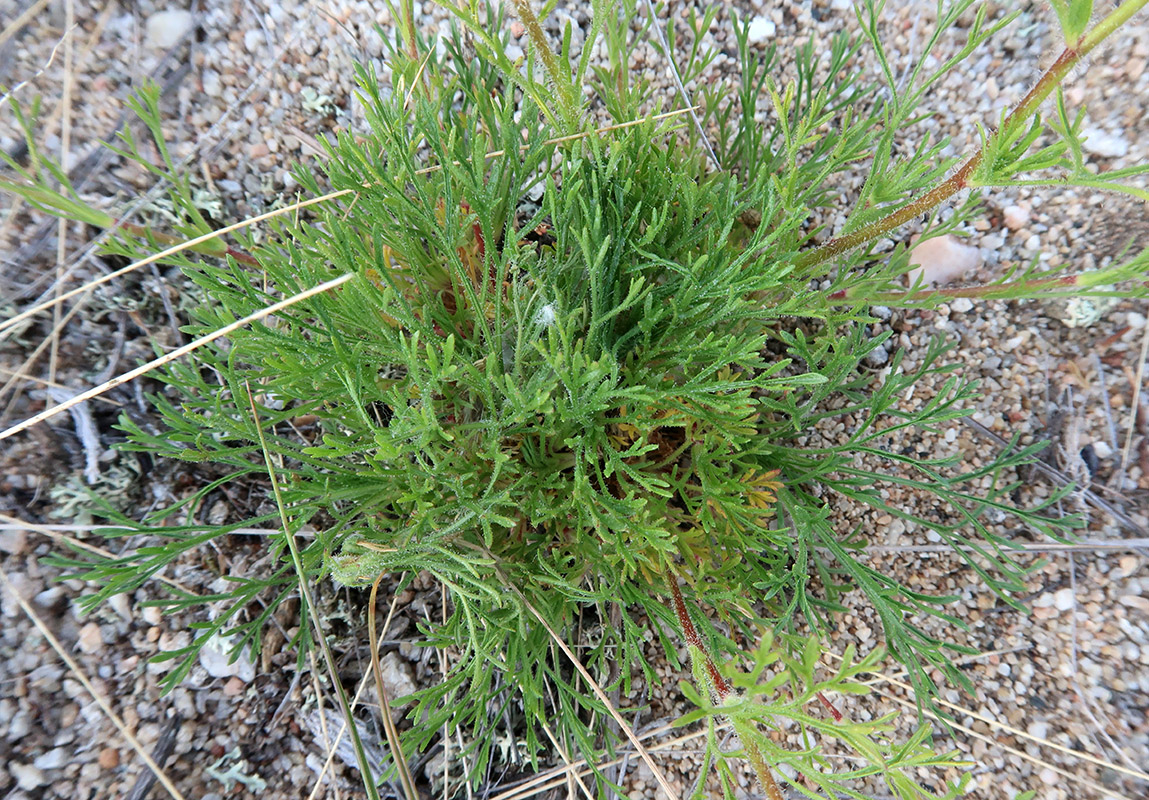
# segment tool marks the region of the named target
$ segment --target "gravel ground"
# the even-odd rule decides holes
[[[1092,495],[1071,497],[1066,506],[1089,514],[1088,540],[1109,543],[1050,550],[1031,533],[1001,524],[995,532],[1026,542],[1047,562],[1033,573],[1028,617],[1002,606],[928,529],[842,505],[841,530],[857,525],[874,544],[871,563],[927,590],[957,594],[968,631],[923,626],[988,653],[967,663],[977,696],[946,692],[959,727],[937,747],[956,747],[973,763],[971,797],[1010,798],[1031,788],[1038,798],[1140,798],[1149,794],[1149,733],[1149,572],[1134,539],[1149,540],[1149,410],[1134,392],[1147,329],[1145,306],[1128,303],[1081,305],[956,301],[931,313],[891,313],[885,321],[912,363],[939,332],[957,342],[956,357],[987,391],[969,425],[903,435],[888,446],[934,456],[957,452],[971,465],[995,453],[1010,436],[1053,440],[1051,469],[1092,478]],[[125,119],[124,97],[147,76],[165,85],[166,132],[192,175],[209,216],[229,222],[291,200],[290,161],[314,162],[320,138],[337,129],[363,130],[363,115],[351,96],[353,62],[370,59],[383,71],[375,26],[391,27],[391,15],[367,2],[198,2],[193,9],[141,0],[125,8],[111,3],[0,1],[0,30],[33,5],[25,25],[0,35],[0,85],[28,81],[19,97],[45,96],[42,143],[65,160],[82,191],[104,207],[122,209],[149,189],[148,176],[102,154],[99,146]],[[88,615],[77,604],[89,588],[44,562],[62,530],[83,537],[85,482],[123,505],[157,505],[186,490],[192,475],[166,466],[144,476],[107,449],[118,407],[143,412],[138,388],[128,385],[89,405],[86,418],[58,419],[0,447],[0,548],[4,573],[148,753],[169,751],[164,770],[187,797],[304,797],[313,789],[326,749],[315,689],[323,671],[295,670],[295,656],[282,645],[296,623],[290,607],[277,617],[270,647],[258,663],[205,660],[173,693],[162,697],[158,686],[171,664],[148,659],[187,644],[194,613],[162,615],[143,603],[156,595],[150,586]],[[9,798],[126,796],[148,770],[6,589],[0,606],[0,787]],[[986,280],[1032,258],[1084,268],[1102,264],[1149,233],[1147,209],[1136,201],[1068,189],[991,193],[968,238],[922,263],[927,269],[962,261],[966,280]],[[63,328],[58,340],[0,392],[4,425],[39,410],[50,390],[90,386],[151,354],[151,343],[177,345],[181,276],[155,269],[96,294]],[[935,88],[922,131],[953,137],[953,152],[967,152],[976,140],[976,123],[990,125],[1023,94],[1060,44],[1044,4],[1027,4],[1018,23]],[[1144,13],[1066,89],[1070,103],[1089,107],[1087,148],[1106,170],[1149,161],[1149,28]],[[22,212],[0,217],[0,314],[7,315],[49,290],[57,269],[57,226]],[[785,53],[809,34],[820,39],[854,22],[849,2],[738,4],[754,20],[753,36]],[[437,607],[438,587],[423,580],[401,595],[387,638],[387,683],[396,692],[436,677],[435,653],[408,644],[418,618]],[[660,727],[682,711],[676,676],[668,671],[641,718],[674,786],[693,786],[701,745]],[[260,538],[249,534],[171,569],[168,578],[207,593],[218,576],[252,570],[267,553]],[[322,601],[349,685],[365,673],[361,610],[347,595],[326,593]],[[932,2],[890,2],[883,26],[899,70],[931,32]],[[893,679],[877,683],[873,695],[836,700],[847,716],[863,719],[897,709],[907,732],[917,716]],[[34,323],[0,348],[0,381],[7,382],[52,330],[47,321]],[[834,638],[839,651],[852,641],[865,651],[881,642],[881,627],[854,596],[856,612],[844,616]],[[319,796],[356,796],[357,773],[336,756],[333,774],[319,785]],[[240,518],[262,499],[218,496],[203,511],[214,519]],[[673,94],[663,60],[651,46],[639,49],[635,66]],[[733,68],[725,10],[705,42],[722,50],[711,74]],[[656,794],[651,775],[632,758],[625,780],[635,797]],[[588,15],[582,3],[560,3],[552,19],[574,22],[577,48]],[[1024,498],[1048,497],[1057,480],[1037,471],[1025,477]],[[862,175],[844,177],[841,206],[823,220],[832,227],[841,220]],[[13,153],[19,138],[8,110],[0,111],[0,147]],[[443,10],[417,2],[419,22],[428,32],[442,29]],[[929,515],[919,499],[890,488],[888,504]],[[69,287],[109,269],[98,258],[75,269]],[[72,228],[60,263],[70,264],[88,237]],[[508,765],[490,784],[508,786],[518,768]],[[903,403],[921,403],[935,387],[921,385]],[[433,775],[445,759],[438,751],[420,770]],[[374,713],[361,716],[365,732],[378,737]],[[952,33],[942,40],[943,55],[961,45]],[[886,366],[880,353],[870,359],[876,374]],[[816,434],[837,440],[845,428]]]

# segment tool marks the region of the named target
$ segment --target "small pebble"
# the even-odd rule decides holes
[[[28,765],[16,763],[10,763],[8,766],[8,772],[15,778],[19,788],[25,791],[31,791],[47,783],[47,781],[41,770],[33,765]]]
[[[973,309],[973,302],[968,298],[964,297],[960,297],[952,301],[950,305],[952,311],[959,313],[966,313]]]
[[[243,648],[235,661],[231,661],[231,650],[235,642],[230,638],[217,635],[207,641],[199,651],[199,664],[214,678],[227,678],[236,677],[245,682],[249,682],[255,678],[255,666],[251,656],[250,648]]]
[[[97,762],[104,769],[110,770],[116,768],[120,762],[119,750],[111,747],[105,747],[99,752]]]
[[[1126,595],[1117,599],[1119,603],[1142,614],[1149,615],[1149,598],[1137,595]]]
[[[89,654],[95,654],[103,647],[104,642],[99,625],[94,622],[89,622],[80,629],[78,637],[78,646],[82,653]]]
[[[924,283],[939,286],[957,280],[983,263],[983,258],[979,248],[964,244],[955,236],[948,234],[943,236],[931,238],[915,246],[910,256],[910,263],[918,267],[906,273],[909,286],[917,281],[919,274]]]
[[[385,690],[392,705],[399,698],[413,694],[417,688],[414,678],[414,673],[410,663],[394,652],[389,652],[381,661],[380,665],[381,679]]]
[[[230,697],[234,697],[242,694],[245,688],[245,683],[240,677],[236,676],[231,678],[224,684],[223,691],[224,695]]]
[[[36,757],[33,763],[36,768],[43,770],[53,770],[58,769],[69,762],[69,751],[65,748],[61,747],[57,747]]]
[[[1067,611],[1073,608],[1075,604],[1075,599],[1073,590],[1069,588],[1058,590],[1054,595],[1054,606],[1061,611]]]
[[[192,14],[185,10],[176,10],[160,11],[151,15],[148,19],[145,26],[145,33],[148,43],[156,49],[165,50],[174,46],[186,34],[192,29],[194,22]]]
[[[1129,153],[1129,142],[1123,137],[1095,127],[1090,127],[1081,132],[1084,140],[1082,145],[1084,150],[1095,155],[1107,158],[1121,158]]]
[[[250,54],[258,54],[264,41],[264,35],[259,29],[250,29],[244,33],[244,46],[246,51]]]
[[[773,38],[776,32],[776,26],[773,21],[763,16],[759,16],[751,20],[748,30],[748,40],[750,44],[762,44]]]
[[[14,530],[8,530],[0,533],[0,551],[10,555],[20,555],[27,551],[27,532],[22,529],[16,529]]]
[[[879,346],[866,355],[865,360],[868,365],[872,367],[880,367],[889,361],[889,355],[885,347]]]
[[[1003,217],[1006,227],[1012,231],[1016,231],[1024,227],[1028,224],[1030,217],[1029,212],[1023,207],[1016,205],[1011,205],[1003,208]]]

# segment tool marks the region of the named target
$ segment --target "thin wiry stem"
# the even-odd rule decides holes
[[[375,778],[354,720],[345,688],[339,678],[339,672],[324,632],[323,625],[308,582],[308,572],[303,566],[302,558],[287,516],[287,510],[281,494],[278,472],[268,448],[251,387],[247,384],[247,396],[283,528],[283,537],[287,545],[298,580],[302,600],[314,626],[314,635],[322,650],[331,681],[348,725],[352,742],[363,779],[362,783],[370,800],[379,800]]]
[[[715,170],[722,171],[722,166],[705,132],[697,115],[693,110],[695,106],[682,81],[677,64],[674,59],[665,34],[659,24],[652,0],[645,0],[645,4],[651,20],[651,28],[654,30],[668,62],[671,74],[677,90],[686,106],[691,110],[690,116],[700,141],[706,150]]]

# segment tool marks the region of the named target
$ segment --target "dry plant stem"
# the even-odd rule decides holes
[[[357,193],[352,189],[343,189],[295,203],[241,221],[212,232],[174,245],[165,250],[128,265],[62,294],[57,298],[41,303],[10,318],[0,322],[0,334],[25,320],[57,304],[121,276],[180,252],[195,248],[201,244],[218,238],[228,233],[250,227],[260,222],[278,217],[331,200],[339,199]],[[655,122],[698,111],[697,107],[679,109],[639,119],[555,138],[548,140],[546,144],[559,144],[585,138],[593,134],[601,134],[629,128],[648,122]],[[426,175],[442,169],[442,165],[433,165],[416,171],[415,175]],[[484,154],[487,159],[504,156],[508,153],[504,150],[497,150]],[[214,255],[223,255],[223,251],[213,251]],[[111,227],[112,223],[107,222],[103,227]],[[459,166],[459,162],[452,162],[454,166]],[[527,148],[523,146],[520,150],[524,152]],[[234,254],[227,248],[229,254]]]
[[[672,800],[678,799],[662,772],[655,763],[637,735],[610,702],[604,691],[571,649],[562,639],[544,617],[510,580],[498,565],[498,557],[485,549],[460,540],[459,544],[478,551],[490,559],[503,585],[513,592],[526,609],[538,620],[556,645],[571,662],[576,671],[580,674],[597,698],[606,708],[636,749],[638,753],[655,778],[665,795]],[[779,797],[770,800],[783,800]]]
[[[970,185],[970,179],[983,161],[986,149],[984,145],[944,182],[904,207],[849,234],[832,239],[824,245],[809,251],[798,258],[797,263],[800,268],[806,268],[823,263],[839,255],[883,236],[917,217],[930,211]],[[1106,38],[1146,5],[1149,0],[1128,0],[1102,20],[1074,46],[1067,47],[1007,117],[995,136],[1007,135],[1016,125],[1025,124],[1082,59]]]
[[[387,740],[401,785],[407,800],[417,800],[420,796],[415,787],[413,778],[401,747],[399,733],[394,723],[387,693],[382,677],[381,667],[376,637],[376,603],[378,588],[381,581],[388,573],[383,572],[372,582],[368,607],[368,626],[372,671],[380,700],[382,720]]]
[[[1133,396],[1131,402],[1126,434],[1124,445],[1121,452],[1121,463],[1123,469],[1129,462],[1134,433],[1137,428],[1137,417],[1140,410],[1142,386],[1146,360],[1149,355],[1149,326],[1147,326],[1142,338],[1140,353],[1136,375],[1133,385]],[[1122,488],[1119,484],[1118,491]]]
[[[41,11],[48,5],[49,0],[39,0],[21,13],[8,25],[0,32],[0,47],[19,31],[33,19]]]
[[[324,763],[318,772],[315,782],[306,800],[315,800],[323,784],[324,775],[331,769],[336,753],[335,748],[330,748]],[[371,677],[369,674],[364,674],[351,701],[351,707],[353,711],[359,704]],[[396,606],[394,598],[388,614],[383,625],[383,631],[389,630]],[[342,739],[348,728],[348,719],[343,719],[336,738],[337,742]],[[304,535],[297,532],[296,537]]]
[[[98,396],[111,389],[128,382],[192,351],[250,323],[260,320],[307,298],[335,288],[352,279],[354,275],[346,274],[288,298],[258,311],[182,346],[171,352],[77,395],[67,401],[51,407],[28,419],[0,432],[0,441],[56,415],[84,401]]]
[[[1098,795],[1117,800],[1134,800],[1136,799],[1117,793],[1112,788],[1107,788],[1096,782],[1079,776],[1049,762],[1003,743],[991,736],[980,733],[969,727],[951,720],[944,723],[949,726],[985,743],[995,746],[1023,760],[1044,768],[1048,768],[1063,777],[1096,791]],[[913,713],[918,712],[918,706],[913,702],[883,690],[875,689],[877,695],[897,703]],[[931,712],[923,712],[942,723],[942,717]],[[1075,798],[1081,796],[1067,789],[1068,797]],[[1083,754],[1070,750],[1070,754],[1079,757]],[[1115,767],[1112,763],[1106,762],[1106,766]],[[898,684],[912,690],[912,688],[898,682]]]
[[[667,58],[670,74],[681,97],[688,107],[693,107],[694,103],[682,82],[678,67],[672,56],[670,46],[665,34],[659,25],[657,14],[653,6],[653,0],[645,0],[646,9],[651,22],[651,28],[655,33],[663,50],[667,54]],[[716,171],[722,171],[722,167],[702,125],[696,114],[691,113],[691,119],[699,139],[706,150]]]
[[[282,533],[290,553],[298,580],[302,600],[305,604],[313,626],[316,639],[323,653],[331,680],[349,730],[366,792],[370,800],[379,800],[375,779],[359,736],[358,727],[354,724],[350,704],[345,690],[338,677],[339,673],[332,653],[324,636],[323,626],[307,580],[300,553],[290,526],[282,496],[276,469],[267,446],[251,387],[248,383],[246,387],[248,403],[252,413],[283,529]]]
[[[702,666],[709,681],[711,690],[721,704],[730,696],[732,690],[729,684],[721,674],[711,658],[690,618],[675,575],[668,566],[664,575],[673,599],[675,610],[692,658],[702,660]],[[757,743],[752,737],[740,735],[742,746],[769,800],[785,800]]]
[[[80,539],[64,535],[59,531],[68,530],[77,530],[78,526],[60,525],[45,526],[30,522],[23,521],[0,512],[0,519],[8,524],[0,525],[0,531],[7,530],[26,530],[39,533],[55,542],[59,542],[69,547],[73,546],[87,551],[103,558],[124,558],[124,553],[115,554],[109,551],[90,544]],[[170,577],[160,574],[158,579],[192,597],[199,595]],[[85,530],[93,531],[107,529],[107,524],[97,526],[83,526]]]
[[[165,233],[154,231],[149,228],[120,220],[115,220],[113,224],[128,233],[145,241],[151,240],[168,247],[184,244],[186,240]],[[222,254],[230,256],[239,262],[252,266],[259,266],[259,261],[253,256],[230,246],[219,249],[210,246],[190,248],[196,252],[200,252],[209,255],[218,256]]]
[[[122,719],[116,714],[108,700],[96,689],[79,665],[34,610],[28,602],[11,583],[4,571],[0,569],[0,581],[16,600],[22,610],[40,632],[112,723],[145,763],[172,797],[178,800],[184,800],[184,796],[128,728]]]
[[[74,68],[74,38],[69,35],[65,37],[61,110],[61,168],[66,175],[71,166],[68,160],[71,148],[73,86]],[[57,232],[56,277],[55,292],[58,296],[62,289],[61,275],[66,271],[67,251],[67,220],[62,218],[58,221]],[[49,353],[48,376],[49,380],[55,381],[57,373],[60,335],[60,306],[56,305],[53,312],[54,322]],[[65,29],[70,32],[75,26],[74,0],[65,0]]]
[[[260,222],[354,193],[353,189],[346,189],[297,203],[253,217],[201,236],[180,243],[169,248],[128,265],[62,294],[57,298],[40,304],[0,323],[0,334],[25,320],[57,304],[137,269],[162,260],[167,257],[186,250],[193,249],[199,244],[218,238],[227,233],[249,227]]]
[[[1050,748],[1059,752],[1104,768],[1108,768],[1140,780],[1149,781],[1149,774],[1136,770],[1096,757],[1089,753],[1071,748],[1053,741],[1034,736],[1025,731],[979,713],[971,709],[952,703],[938,697],[935,702],[991,727],[1005,732],[1015,737],[1033,742],[1041,746]],[[864,681],[865,685],[873,687],[881,683],[887,683],[912,693],[912,687],[892,676],[881,673],[869,673],[874,676],[871,680]],[[916,710],[917,706],[901,698],[893,698],[901,703]],[[826,652],[827,656],[840,660],[840,656],[832,652]]]

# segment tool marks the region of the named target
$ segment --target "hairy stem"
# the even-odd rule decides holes
[[[668,566],[664,576],[671,593],[676,613],[693,662],[702,668],[712,693],[721,704],[731,696],[732,688],[719,671],[691,620],[683,597],[677,583],[677,577]],[[763,789],[769,800],[785,800],[775,780],[757,741],[758,734],[746,725],[735,722],[735,728],[747,757],[750,762]]]
[[[984,145],[945,181],[904,207],[849,234],[832,239],[825,244],[806,252],[797,259],[798,268],[806,268],[823,263],[843,253],[881,237],[913,219],[931,210],[970,185],[970,179],[983,162],[988,144]],[[1149,0],[1128,0],[1102,20],[1073,46],[1067,47],[1007,117],[995,137],[1008,137],[1018,126],[1026,125],[1031,117],[1085,56],[1149,2]]]
[[[558,58],[549,43],[529,0],[513,0],[513,5],[531,40],[559,96],[560,108],[571,134],[578,128],[578,111],[579,105],[576,101],[575,93],[568,70],[564,72],[560,67]]]

